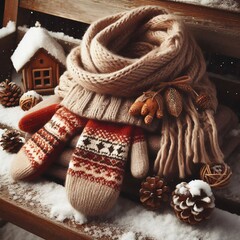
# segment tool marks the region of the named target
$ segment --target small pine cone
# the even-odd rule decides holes
[[[0,140],[0,144],[4,150],[10,153],[17,153],[20,149],[24,143],[25,141],[23,137],[21,135],[17,130],[6,130],[2,135],[2,136]]]
[[[210,96],[207,94],[203,93],[203,94],[198,95],[195,100],[195,102],[196,106],[202,110],[212,109],[212,102]]]
[[[215,200],[210,187],[207,183],[201,180],[194,180],[188,183],[183,182],[177,185],[175,190],[173,191],[171,205],[174,209],[176,216],[182,221],[189,224],[193,225],[201,222],[209,218],[211,213],[215,206],[214,202]]]
[[[21,89],[16,83],[12,82],[8,81],[10,80],[6,80],[0,84],[0,102],[4,107],[8,107],[17,106],[19,105],[19,100],[22,94],[22,90]]]
[[[161,208],[164,202],[168,202],[170,193],[170,188],[167,186],[165,181],[158,176],[154,176],[156,177],[147,177],[145,182],[142,182],[140,192],[140,200],[144,207],[145,207],[150,210],[157,210]]]
[[[206,164],[201,167],[200,172],[200,178],[204,181],[208,183],[212,188],[220,188],[224,187],[229,183],[232,173],[231,169],[227,164],[223,163],[221,164],[214,164],[210,165]]]

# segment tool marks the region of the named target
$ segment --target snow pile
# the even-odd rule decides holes
[[[64,65],[66,61],[66,57],[64,51],[62,47],[55,39],[51,37],[47,30],[41,27],[31,27],[26,33],[11,57],[11,59],[16,70],[17,71],[19,71],[33,56],[38,50],[42,48],[44,49],[51,55]]]
[[[9,107],[7,108],[3,107],[0,103],[0,122],[14,128],[18,129],[18,123],[21,117],[22,118],[24,114],[24,112],[19,106],[13,107]]]
[[[196,196],[200,196],[201,194],[201,190],[203,190],[203,191],[206,195],[210,197],[211,196],[213,195],[210,187],[207,183],[201,180],[193,180],[188,183],[189,190],[191,194],[193,197]]]
[[[11,21],[9,21],[6,26],[6,27],[1,28],[0,31],[0,39],[3,38],[8,35],[16,31],[16,26],[15,22]]]
[[[214,8],[218,8],[227,10],[236,11],[240,11],[240,4],[238,0],[173,0],[171,1],[182,2],[187,3],[200,5],[207,6]]]
[[[165,211],[161,213],[144,210],[141,206],[137,206],[137,205],[127,200],[123,199],[119,199],[118,204],[118,210],[113,213],[113,223],[117,224],[124,227],[125,225],[130,231],[135,232],[139,231],[144,233],[147,236],[158,239],[170,240],[175,239],[186,240],[199,239],[220,240],[218,239],[225,240],[229,239],[234,240],[239,239],[239,232],[240,216],[236,215],[217,209],[215,209],[210,219],[202,224],[195,226],[190,226],[181,222],[173,215],[172,211]]]
[[[66,193],[64,187],[55,183],[42,180],[38,182],[14,182],[7,173],[3,176],[1,176],[1,183],[8,187],[8,191],[13,200],[24,203],[28,203],[32,206],[36,207],[40,205],[46,208],[49,217],[58,221],[62,222],[67,219],[73,220],[78,223],[82,224],[86,222],[85,216],[73,209],[67,199]],[[5,161],[10,161],[5,159]]]

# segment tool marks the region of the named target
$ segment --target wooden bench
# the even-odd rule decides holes
[[[5,8],[3,24],[5,26],[9,20],[15,21],[18,25],[26,24],[33,14],[32,11],[41,12],[47,18],[51,16],[57,16],[61,22],[64,19],[71,20],[81,26],[83,31],[85,26],[100,18],[110,14],[142,5],[159,5],[182,17],[204,51],[216,53],[240,59],[240,48],[239,44],[240,36],[240,18],[239,13],[193,5],[169,1],[153,0],[133,0],[116,0],[112,1],[106,0],[57,0],[53,1],[37,0],[11,0],[5,2]],[[0,217],[40,236],[46,239],[91,239],[91,236],[84,235],[83,226],[77,225],[69,221],[62,223],[55,222],[49,219],[41,213],[41,208],[35,208],[27,204],[20,204],[10,198],[8,191],[5,188],[0,194]],[[217,84],[220,101],[226,103],[240,112],[240,81],[232,81],[215,75],[211,77]],[[13,34],[6,39],[1,41],[0,47],[4,46],[11,55],[10,49],[17,44],[17,36]],[[107,223],[97,223],[96,226],[100,229],[104,227]],[[4,67],[9,69],[11,62],[7,61]],[[66,44],[65,50],[70,51],[69,45]],[[18,31],[18,37],[23,34]],[[112,232],[117,231],[113,227]]]

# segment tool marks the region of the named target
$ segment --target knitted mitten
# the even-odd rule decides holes
[[[62,100],[60,98],[54,95],[44,100],[36,105],[25,113],[25,114],[20,120],[18,124],[20,129],[21,130],[28,133],[34,133],[44,126],[52,117],[56,111],[59,106],[60,101]]]
[[[13,160],[11,168],[11,174],[14,180],[32,179],[40,175],[44,170],[55,158],[61,151],[66,142],[72,138],[74,134],[78,133],[84,126],[86,122],[86,120],[74,114],[64,107],[60,107],[56,112],[48,123],[45,124],[43,128],[39,129],[24,145],[20,150]]]
[[[70,162],[65,185],[69,200],[73,207],[88,216],[96,216],[108,211],[114,204],[119,196],[120,190],[122,184],[125,166],[132,140],[132,136],[134,132],[134,127],[129,125],[125,125],[103,122],[95,120],[89,120],[80,137]],[[147,153],[143,152],[140,159],[144,158],[143,162],[147,162],[147,164],[140,164],[146,168],[143,170],[138,168],[134,169],[137,176],[143,176],[148,170],[148,162]],[[142,142],[143,138],[141,137],[137,137],[135,143]],[[139,155],[134,152],[132,156]],[[144,152],[147,148],[143,148]]]

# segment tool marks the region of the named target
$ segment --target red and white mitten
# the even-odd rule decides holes
[[[89,120],[86,125],[78,141],[77,145],[70,162],[65,185],[68,197],[69,200],[73,207],[88,216],[94,216],[102,214],[106,212],[113,207],[119,195],[124,175],[125,166],[135,131],[134,126],[106,122],[95,120]],[[148,171],[139,170],[133,163],[136,176],[141,176]],[[134,143],[139,144],[139,140],[143,137],[136,137]],[[134,146],[132,156],[137,156]],[[147,154],[146,153],[142,156],[147,158],[143,161],[148,161]],[[145,166],[149,164],[142,164]]]
[[[34,178],[40,175],[52,162],[61,151],[67,142],[69,140],[76,134],[80,132],[86,124],[86,120],[83,118],[81,118],[64,107],[60,107],[56,112],[51,119],[28,140],[23,146],[14,158],[11,167],[11,175],[14,180],[29,180]]]

